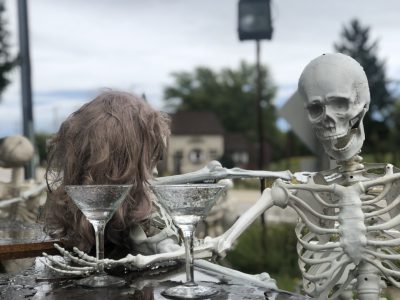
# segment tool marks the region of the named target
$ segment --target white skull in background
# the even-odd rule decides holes
[[[23,136],[16,135],[14,136],[10,136],[0,139],[0,167],[9,168],[23,167],[29,160],[31,160],[34,154],[34,148],[31,142],[27,138]]]
[[[337,53],[335,54],[324,54],[313,60],[306,66],[299,79],[298,90],[300,94],[303,98],[309,119],[318,139],[322,144],[327,154],[338,161],[348,160],[360,152],[365,138],[364,128],[362,121],[369,107],[370,100],[370,96],[367,78],[363,69],[357,61],[350,57],[342,54]]]

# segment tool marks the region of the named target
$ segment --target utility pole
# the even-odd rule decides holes
[[[262,91],[261,72],[260,59],[261,45],[260,41],[264,39],[271,40],[273,30],[271,16],[270,4],[271,0],[239,0],[238,13],[238,28],[239,38],[241,41],[248,40],[256,40],[256,87],[256,107],[258,142],[258,169],[263,170],[265,162],[264,135],[262,97]],[[266,248],[266,243],[265,239],[266,235],[266,228],[265,213],[262,213],[261,217],[262,231],[261,241],[264,249]],[[266,187],[265,180],[261,179],[260,184],[261,194]]]
[[[33,113],[32,98],[31,75],[30,55],[29,44],[28,15],[27,0],[18,0],[18,14],[19,36],[19,61],[21,72],[21,82],[22,104],[23,133],[31,142],[35,146],[34,135],[34,126]],[[35,178],[35,170],[34,157],[28,164],[25,170],[25,179]]]
[[[256,40],[256,68],[257,72],[256,81],[257,81],[256,88],[256,109],[257,117],[258,139],[259,146],[258,161],[258,169],[263,171],[265,161],[264,157],[265,153],[264,146],[264,130],[263,126],[262,105],[262,89],[261,76],[260,55],[261,45],[260,40]]]

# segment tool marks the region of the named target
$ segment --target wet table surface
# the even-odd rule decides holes
[[[59,274],[47,268],[43,263],[44,258],[40,256],[43,251],[52,254],[57,254],[53,246],[54,241],[44,234],[40,224],[29,224],[12,221],[0,220],[0,260],[7,260],[15,258],[37,257],[32,260],[32,265],[15,274],[0,273],[0,299],[14,300],[19,299],[63,299],[83,299],[87,300],[94,299],[116,299],[120,300],[127,299],[166,299],[160,294],[165,289],[186,281],[185,269],[182,263],[174,262],[165,263],[145,270],[127,272],[121,269],[115,269],[109,272],[114,275],[122,277],[126,280],[126,285],[118,287],[96,288],[83,288],[75,284],[79,278]],[[309,299],[301,296],[279,291],[267,290],[245,280],[200,268],[195,266],[194,280],[204,285],[212,286],[218,290],[218,294],[212,297],[211,300],[230,299],[262,299],[279,300],[290,299],[294,300]]]
[[[37,257],[33,266],[15,275],[7,274],[0,275],[0,299],[7,299],[11,300],[20,299],[60,299],[64,300],[69,299],[83,299],[87,300],[94,299],[116,299],[120,300],[127,299],[165,299],[160,293],[165,289],[185,281],[185,274],[182,264],[172,263],[146,270],[125,272],[119,272],[119,276],[124,277],[127,283],[123,286],[118,287],[96,288],[85,288],[75,285],[78,278],[74,278],[58,274],[48,269],[43,263],[43,257]],[[211,300],[232,299],[238,300],[245,299],[265,299],[276,300],[293,299],[291,300],[310,299],[301,296],[279,291],[270,290],[256,286],[242,279],[230,278],[225,275],[196,268],[194,279],[204,285],[212,286],[218,289],[218,294],[210,298]]]
[[[39,255],[44,251],[50,254],[56,254],[56,250],[53,246],[54,242],[61,243],[61,242],[53,239],[46,235],[43,230],[43,226],[40,224],[6,220],[0,219],[0,260],[14,259],[18,258],[35,257]]]

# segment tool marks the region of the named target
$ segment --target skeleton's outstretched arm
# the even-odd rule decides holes
[[[275,205],[272,196],[271,189],[267,187],[263,192],[260,198],[255,204],[239,217],[239,218],[232,226],[232,227],[219,237],[215,238],[205,238],[205,244],[210,243],[214,243],[214,251],[221,255],[223,254],[232,247],[232,245],[243,232],[265,211]]]
[[[217,161],[212,161],[203,168],[199,170],[181,175],[177,175],[162,177],[155,179],[150,183],[155,184],[164,184],[162,185],[171,184],[198,183],[213,183],[223,179],[246,178],[280,178],[286,180],[291,180],[293,176],[290,171],[280,171],[276,172],[272,171],[259,171],[247,170],[239,168],[235,168],[229,169],[225,168]]]

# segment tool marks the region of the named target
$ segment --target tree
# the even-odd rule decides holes
[[[17,61],[15,58],[11,58],[9,51],[10,44],[8,43],[9,33],[6,27],[7,23],[4,18],[5,7],[3,1],[0,2],[0,96],[10,82],[8,77],[8,73],[15,67]]]
[[[340,41],[334,44],[335,50],[352,57],[362,65],[367,76],[371,95],[371,100],[369,112],[364,119],[364,124],[366,135],[365,150],[367,152],[382,153],[391,149],[387,149],[390,145],[386,144],[382,141],[389,140],[389,129],[391,112],[393,107],[394,99],[387,86],[388,82],[386,78],[385,63],[377,57],[378,44],[378,40],[370,41],[370,27],[362,26],[356,18],[351,21],[349,26],[343,28]]]
[[[256,66],[245,62],[241,62],[237,70],[226,68],[219,71],[215,71],[207,67],[198,67],[192,72],[177,72],[172,74],[174,80],[173,84],[165,88],[164,93],[167,108],[175,112],[180,111],[210,111],[215,113],[219,118],[226,131],[243,133],[252,141],[257,141],[256,110]],[[276,149],[281,147],[280,143],[281,135],[280,131],[276,128],[276,109],[272,102],[276,89],[267,68],[264,66],[261,67],[261,79],[262,111],[264,130],[266,136],[266,140]]]

